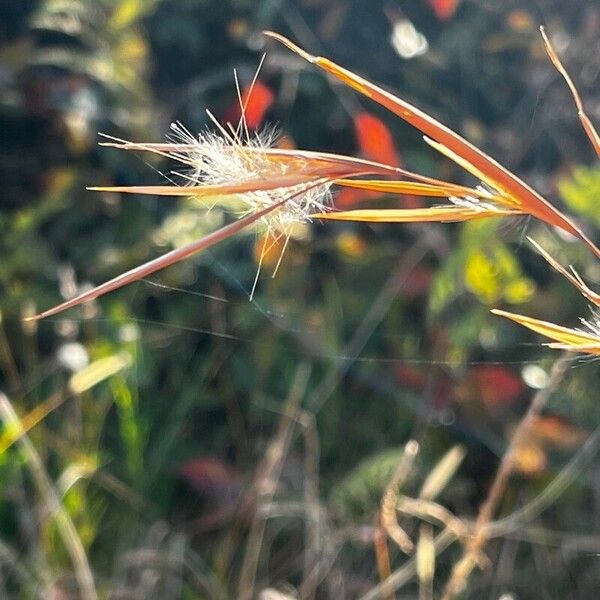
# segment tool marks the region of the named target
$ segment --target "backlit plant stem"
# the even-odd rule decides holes
[[[516,429],[508,447],[504,454],[487,497],[481,507],[476,520],[472,536],[466,545],[462,558],[455,564],[442,596],[442,600],[451,600],[463,590],[473,569],[479,564],[479,555],[489,539],[489,525],[502,497],[514,468],[516,454],[519,447],[525,439],[532,425],[547,403],[551,395],[560,383],[564,376],[570,361],[565,353],[562,357],[556,360],[552,368],[548,384],[534,395],[528,409]]]
[[[82,541],[70,517],[62,505],[59,497],[43,465],[41,458],[25,432],[18,441],[27,459],[27,464],[49,517],[54,520],[73,564],[74,572],[83,600],[94,600],[98,598],[92,573]],[[18,430],[23,428],[20,420],[7,397],[0,391],[0,415],[6,424]]]

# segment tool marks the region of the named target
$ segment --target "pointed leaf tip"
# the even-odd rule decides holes
[[[232,236],[282,206],[297,193],[270,206],[241,218],[187,245],[177,248],[128,271],[98,286],[32,317],[27,318],[32,321],[52,316],[97,298],[143,278],[202,251]]]
[[[579,274],[572,266],[569,266],[570,272],[566,269],[532,238],[528,236],[528,240],[551,266],[562,275],[588,300],[598,307],[600,307],[600,295],[595,292],[588,287]]]
[[[529,329],[554,341],[555,342],[543,344],[551,348],[562,349],[574,352],[585,352],[591,354],[600,354],[600,337],[593,333],[565,327],[541,320],[521,315],[498,309],[491,309],[493,314],[507,318]]]
[[[304,59],[311,63],[315,62],[317,57],[310,54],[295,44],[290,40],[284,36],[278,33],[266,30],[261,33],[266,36],[275,40],[279,42],[298,55]]]

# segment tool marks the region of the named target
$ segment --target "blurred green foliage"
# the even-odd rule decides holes
[[[597,199],[600,194],[600,170],[597,166],[591,167],[580,166],[573,170],[572,176],[561,180],[559,184],[559,189],[565,202],[571,210],[589,222],[600,228],[600,215],[597,205]]]

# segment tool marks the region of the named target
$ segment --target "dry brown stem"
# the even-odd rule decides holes
[[[416,441],[412,440],[406,444],[402,458],[397,468],[382,497],[379,516],[380,523],[386,533],[399,547],[405,553],[411,553],[414,548],[414,544],[406,532],[399,525],[396,513],[396,507],[399,495],[399,488],[408,476],[412,467],[419,450],[419,446]]]
[[[261,507],[272,500],[275,493],[285,458],[292,439],[293,427],[296,420],[300,403],[305,392],[310,371],[306,365],[302,365],[298,370],[285,404],[278,428],[266,451],[261,464],[258,469],[253,486],[256,504],[256,508],[247,538],[239,580],[237,596],[240,600],[250,600],[255,596],[254,591],[257,568],[265,529],[266,520],[261,511]]]
[[[513,470],[516,452],[526,437],[532,424],[542,411],[550,396],[559,384],[563,377],[570,362],[564,355],[554,363],[547,386],[535,394],[526,413],[521,420],[502,459],[487,497],[481,507],[476,520],[472,536],[466,545],[462,557],[455,565],[442,595],[442,600],[451,600],[464,588],[472,571],[479,563],[482,550],[489,539],[488,527],[498,506]]]

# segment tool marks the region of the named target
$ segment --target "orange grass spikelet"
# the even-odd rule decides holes
[[[572,329],[544,321],[500,310],[494,309],[493,313],[510,319],[553,340],[551,343],[545,343],[548,347],[587,354],[600,355],[600,318],[595,314],[592,320],[580,319],[585,329]],[[560,60],[545,32],[544,27],[540,27],[546,50],[553,64],[565,80],[574,99],[582,125],[598,157],[600,158],[600,137],[584,110],[582,101],[574,84]],[[593,303],[596,307],[600,307],[600,294],[591,290],[572,266],[566,269],[536,242],[532,238],[528,239],[549,264],[562,275],[589,301]]]
[[[253,108],[252,93],[257,78],[242,92],[236,75],[235,79],[241,115],[238,126],[220,123],[207,111],[216,129],[193,135],[179,123],[172,124],[170,137],[163,143],[138,143],[107,136],[102,145],[129,151],[150,152],[178,162],[183,169],[171,172],[170,185],[108,186],[90,187],[92,191],[163,196],[201,198],[209,208],[217,202],[239,219],[197,241],[145,263],[32,318],[37,319],[56,314],[129,284],[205,249],[256,223],[266,230],[264,239],[283,240],[283,252],[295,223],[319,219],[396,223],[405,222],[458,222],[484,218],[531,215],[580,239],[600,258],[600,251],[580,228],[514,174],[455,132],[411,104],[327,59],[309,54],[278,33],[265,32],[300,56],[383,106],[421,131],[427,143],[463,168],[482,183],[472,188],[413,173],[397,166],[398,156],[390,133],[381,121],[365,113],[360,130],[367,136],[361,145],[372,150],[375,137],[383,135],[387,150],[384,154],[368,151],[365,159],[328,153],[273,147],[274,131],[251,131],[254,121],[246,113]],[[371,194],[394,194],[448,199],[450,204],[400,209],[372,209],[331,211],[331,189],[334,184],[350,192],[361,190]],[[575,88],[542,30],[549,55],[571,88],[585,129],[598,153],[598,135],[584,112]],[[586,298],[598,306],[600,297],[587,287],[575,271],[569,272],[538,247],[548,262],[572,282]]]
[[[527,328],[555,341],[543,344],[551,348],[596,355],[600,355],[600,322],[581,319],[582,323],[586,329],[575,329],[565,327],[541,320],[493,308],[492,313],[510,319]]]
[[[596,355],[600,355],[600,318],[595,314],[591,320],[585,319],[580,319],[584,329],[573,329],[525,316],[500,310],[494,309],[492,313],[512,320],[555,341],[544,344],[551,348]],[[600,296],[588,287],[575,270],[571,267],[570,272],[554,259],[538,244],[529,237],[530,241],[534,246],[550,264],[554,268],[572,283],[585,298],[593,303],[596,307],[600,307]]]
[[[180,197],[194,197],[206,200],[208,208],[216,201],[235,208],[239,220],[183,248],[179,248],[120,275],[74,298],[30,318],[34,320],[54,315],[106,294],[184,259],[228,238],[259,221],[272,239],[288,238],[290,229],[295,223],[309,221],[313,214],[325,214],[329,207],[330,188],[336,182],[346,185],[381,187],[383,182],[358,182],[347,178],[367,175],[386,176],[402,176],[416,180],[390,182],[390,190],[395,188],[397,192],[441,196],[465,192],[465,188],[409,172],[397,167],[364,159],[328,153],[272,148],[272,134],[242,132],[245,126],[227,130],[215,121],[219,133],[205,132],[194,136],[178,122],[171,125],[172,140],[165,143],[137,143],[106,136],[102,145],[129,151],[147,151],[176,161],[184,166],[185,171],[171,173],[180,178],[181,184],[141,186],[91,186],[90,191]]]
[[[305,51],[280,34],[265,31],[266,35],[278,41],[303,58],[352,88],[383,106],[422,132],[428,138],[431,145],[472,173],[477,173],[485,184],[495,191],[494,198],[499,204],[510,207],[513,212],[531,215],[548,224],[560,228],[581,240],[600,258],[600,250],[573,221],[564,215],[527,184],[499,163],[458,134],[429,115],[402,99],[324,57],[314,56]],[[343,215],[343,219],[351,219],[353,211],[347,211]],[[400,214],[393,214],[393,222],[401,222]],[[485,216],[502,216],[501,210],[493,215],[491,211]],[[332,213],[331,219],[341,216],[339,213]],[[407,220],[413,221],[415,215],[409,214]],[[446,212],[440,212],[440,216],[446,220]],[[473,219],[483,216],[473,212]],[[356,214],[357,220],[365,214]]]
[[[165,268],[206,249],[257,223],[262,223],[269,234],[288,239],[290,229],[295,223],[310,220],[310,213],[328,210],[331,185],[336,178],[363,175],[380,175],[398,172],[394,167],[344,156],[275,150],[271,153],[272,133],[249,133],[244,114],[246,104],[240,95],[242,118],[237,128],[226,128],[214,120],[218,132],[205,132],[194,136],[178,122],[171,126],[172,140],[162,144],[140,144],[105,136],[110,140],[104,144],[127,150],[149,151],[177,161],[184,166],[184,171],[171,173],[182,181],[162,186],[106,186],[89,188],[94,191],[172,196],[196,197],[206,199],[208,207],[217,200],[230,204],[239,219],[204,237],[149,261],[29,319],[35,320],[51,316],[97,298]]]

